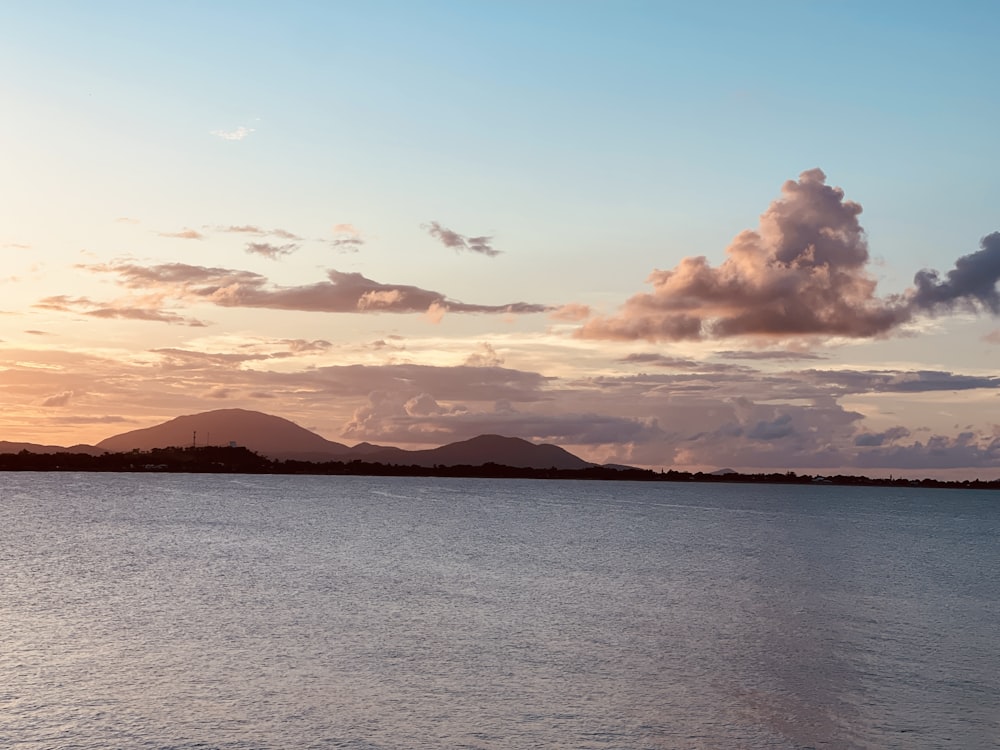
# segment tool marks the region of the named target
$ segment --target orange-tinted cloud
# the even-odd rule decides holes
[[[41,405],[45,407],[62,406],[67,405],[75,393],[72,391],[64,391],[60,393],[52,395],[42,400]]]
[[[823,171],[814,168],[783,184],[782,195],[761,215],[759,230],[741,232],[726,250],[728,258],[714,269],[704,257],[687,257],[673,270],[655,270],[648,279],[654,291],[631,296],[617,315],[591,319],[576,332],[583,338],[662,341],[719,338],[745,335],[785,338],[809,336],[873,337],[886,334],[921,313],[932,314],[958,306],[1000,313],[1000,300],[995,287],[1000,275],[1000,232],[984,238],[979,252],[960,258],[942,282],[936,271],[921,271],[915,276],[915,288],[902,295],[876,296],[876,283],[867,270],[869,255],[865,233],[859,222],[861,205],[845,199],[842,189],[828,186]]]
[[[204,235],[194,229],[186,228],[184,230],[176,232],[163,232],[157,233],[162,237],[183,239],[200,240],[204,238]]]

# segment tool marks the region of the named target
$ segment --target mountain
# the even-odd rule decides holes
[[[0,454],[14,453],[18,453],[25,450],[31,453],[40,454],[69,453],[82,453],[92,455],[101,455],[105,453],[105,450],[94,446],[84,444],[80,444],[69,447],[54,446],[20,442],[0,441]]]
[[[178,417],[156,426],[122,433],[101,441],[97,447],[112,452],[124,452],[157,448],[197,445],[227,445],[231,442],[271,458],[283,458],[294,457],[314,461],[341,460],[349,450],[346,445],[330,441],[284,418],[244,409],[223,409]]]
[[[477,466],[487,463],[493,463],[505,466],[544,469],[582,469],[593,465],[560,447],[550,444],[537,444],[518,438],[495,435],[483,435],[429,450],[403,451],[397,448],[383,449],[385,452],[367,450],[362,459],[375,462],[432,467],[436,465],[466,465]]]
[[[244,409],[224,409],[179,417],[156,426],[118,434],[99,442],[96,449],[113,452],[196,445],[228,445],[230,441],[274,460],[291,459],[316,462],[361,460],[365,462],[429,467],[462,465],[479,466],[488,462],[511,467],[573,469],[585,468],[592,465],[560,447],[549,444],[536,444],[519,438],[485,435],[427,450],[408,451],[399,448],[360,443],[352,448],[326,439],[283,418]]]

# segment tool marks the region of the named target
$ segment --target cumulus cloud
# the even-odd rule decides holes
[[[854,440],[854,445],[860,447],[877,447],[893,443],[910,435],[910,431],[904,427],[897,426],[878,433],[864,432],[857,435]]]
[[[468,237],[441,226],[438,222],[433,221],[425,227],[431,236],[437,239],[446,247],[453,249],[457,252],[466,251],[492,257],[498,256],[502,252],[494,248],[491,243],[493,237],[487,236]]]
[[[863,208],[858,203],[845,199],[842,189],[827,185],[825,173],[815,168],[784,184],[781,196],[761,216],[758,231],[745,230],[737,236],[726,250],[727,258],[719,267],[712,267],[705,257],[686,257],[674,270],[654,270],[648,279],[654,290],[628,298],[618,315],[590,319],[576,333],[584,338],[661,341],[754,336],[785,338],[808,336],[872,337],[886,334],[921,313],[934,314],[958,306],[1000,313],[1000,300],[995,287],[1000,275],[1000,232],[984,237],[979,252],[961,258],[943,280],[936,271],[921,271],[915,276],[914,288],[901,295],[876,296],[876,282],[868,271],[869,256],[866,235],[858,220]]]
[[[981,239],[979,251],[957,259],[954,269],[948,271],[943,281],[937,271],[924,270],[917,273],[914,280],[916,290],[912,298],[913,305],[921,309],[932,310],[936,308],[950,309],[958,305],[974,310],[981,306],[995,315],[1000,314],[1000,296],[996,287],[1000,274],[1000,232],[994,232]]]
[[[239,126],[233,130],[213,130],[210,134],[225,140],[235,141],[239,141],[244,139],[254,132],[255,132],[255,128],[250,128],[243,126]]]
[[[931,436],[926,442],[916,441],[907,445],[897,444],[880,446],[860,451],[853,461],[853,465],[860,468],[884,468],[918,470],[963,468],[1000,468],[1000,437],[965,431],[953,437],[938,435]]]
[[[521,314],[547,312],[549,306],[519,302],[500,305],[469,304],[449,299],[440,293],[409,285],[385,284],[371,280],[360,274],[329,270],[325,281],[303,286],[281,287],[270,284],[264,276],[247,271],[173,263],[149,266],[126,263],[83,266],[91,271],[116,274],[122,284],[128,288],[154,290],[225,307],[263,308],[337,313],[356,312],[423,313],[438,317],[446,313],[498,313]]]
[[[487,342],[483,342],[479,345],[478,350],[468,356],[464,361],[464,365],[472,367],[498,367],[503,365],[504,361],[491,344]]]
[[[417,393],[376,391],[370,394],[368,403],[359,408],[343,428],[343,436],[355,439],[438,445],[487,433],[497,433],[532,440],[590,446],[652,441],[665,435],[655,419],[620,417],[590,413],[539,414],[518,412],[506,398],[496,401],[493,409],[474,409],[462,404],[443,404],[428,392]]]

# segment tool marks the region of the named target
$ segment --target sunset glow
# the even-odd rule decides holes
[[[333,440],[426,448],[490,432],[557,444],[588,460],[651,467],[1000,478],[1000,198],[997,82],[1000,70],[992,39],[1000,13],[992,4],[686,4],[637,2],[224,3],[9,3],[0,16],[0,129],[6,154],[0,180],[0,440],[71,446],[206,410],[236,407],[280,415]]]

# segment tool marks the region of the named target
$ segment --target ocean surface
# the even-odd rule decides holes
[[[560,481],[213,475],[0,473],[0,747],[20,750],[134,748],[165,750],[336,748],[638,749],[643,748],[997,748],[1000,738],[1000,493],[949,490]]]

